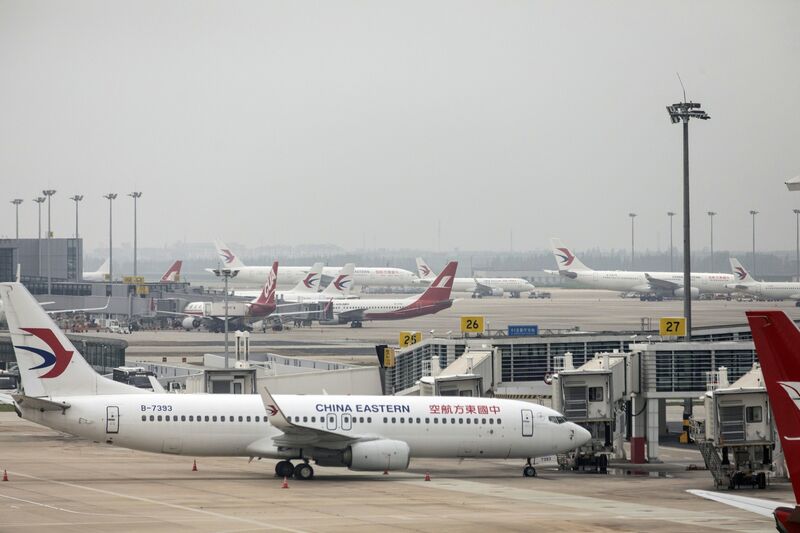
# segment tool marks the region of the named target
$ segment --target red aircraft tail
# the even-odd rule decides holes
[[[747,315],[768,394],[791,480],[796,502],[800,501],[800,332],[783,311],[749,311]],[[800,532],[800,508],[779,507],[774,513],[779,529],[788,532]]]
[[[163,275],[159,281],[163,283],[168,282],[180,282],[180,274],[182,266],[182,260],[176,260]]]
[[[258,298],[251,303],[261,305],[275,305],[275,295],[277,283],[278,265],[278,261],[275,261],[273,264],[265,284]]]
[[[450,299],[453,284],[458,264],[458,261],[450,261],[417,301],[427,303],[444,301]]]

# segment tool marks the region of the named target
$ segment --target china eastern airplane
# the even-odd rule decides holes
[[[318,292],[322,275],[323,263],[319,262],[314,264],[305,278],[289,291],[276,291],[276,298],[279,303],[298,303],[327,301],[333,299],[350,297],[350,289],[352,282],[354,263],[349,263],[342,268],[339,273],[323,291]],[[257,296],[257,292],[246,290],[233,291],[236,296],[251,297]]]
[[[731,268],[736,281],[728,285],[729,288],[738,292],[757,296],[769,299],[789,299],[796,300],[795,305],[800,307],[800,283],[796,282],[767,282],[755,280],[737,259],[730,257]]]
[[[581,262],[573,252],[558,239],[551,239],[552,251],[558,267],[558,273],[580,287],[625,292],[641,293],[643,299],[653,298],[658,299],[665,297],[682,297],[684,293],[682,272],[657,272],[611,271],[592,270]],[[733,282],[732,274],[716,273],[691,273],[691,297],[695,298],[704,293],[729,293],[733,291],[727,285]]]
[[[358,328],[362,327],[364,321],[393,320],[411,318],[436,313],[451,306],[453,302],[450,298],[453,283],[458,265],[457,261],[451,261],[422,294],[406,298],[376,299],[363,299],[355,300],[341,299],[332,301],[332,319],[320,320],[320,324],[343,324],[350,323],[351,327]]]
[[[336,466],[365,471],[405,470],[415,458],[528,459],[522,472],[526,476],[537,475],[530,459],[566,452],[588,443],[591,434],[550,408],[517,400],[468,397],[419,397],[311,395],[272,395],[264,388],[257,394],[175,394],[148,392],[97,374],[21,283],[0,283],[0,296],[7,308],[10,333],[21,377],[21,392],[13,395],[15,410],[24,419],[98,443],[150,452],[194,456],[234,456],[276,459],[275,474],[309,480],[314,474],[311,461],[322,466]]]
[[[523,278],[500,278],[478,277],[471,278],[459,277],[455,277],[453,284],[453,292],[469,292],[473,297],[492,296],[501,296],[505,293],[509,293],[513,297],[518,298],[521,293],[535,290],[535,286]],[[416,258],[419,282],[426,285],[433,281],[436,277],[435,273],[426,263],[421,257]]]
[[[792,485],[795,502],[787,504],[759,498],[742,497],[714,491],[696,490],[687,491],[699,496],[775,519],[776,529],[784,533],[800,533],[800,457],[800,331],[784,312],[776,310],[766,311],[750,311],[746,313],[755,346],[781,445]]]
[[[354,285],[360,287],[370,286],[387,287],[404,287],[414,285],[416,278],[413,273],[404,269],[389,267],[357,267],[354,271]],[[246,266],[224,243],[215,242],[219,257],[225,267],[238,272],[237,276],[232,280],[243,283],[251,283],[262,284],[268,272],[268,267],[258,266]],[[308,272],[311,267],[303,266],[294,266],[290,267],[282,267],[281,284],[285,286],[296,285]],[[330,279],[336,276],[341,267],[324,267],[323,276]]]

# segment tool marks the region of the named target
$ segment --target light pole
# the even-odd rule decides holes
[[[631,221],[631,271],[634,267],[635,251],[634,228],[634,221],[637,214],[635,213],[629,213],[628,215]]]
[[[673,260],[673,218],[676,213],[669,211],[667,214],[669,218],[670,230],[670,272],[674,271]]]
[[[21,199],[15,199],[10,202],[15,205],[15,209],[16,213],[15,212],[16,220],[16,238],[18,241],[19,237],[19,205],[24,201]]]
[[[115,193],[109,193],[103,196],[104,198],[109,200],[109,282],[113,282],[113,235],[112,231],[113,227],[113,222],[112,211],[113,201],[119,196]]]
[[[138,199],[142,196],[142,192],[132,192],[127,195],[134,199],[134,256],[133,273],[134,277],[137,276],[137,203]]]
[[[37,241],[38,263],[38,267],[37,276],[41,278],[41,269],[42,271],[41,262],[41,208],[42,204],[46,201],[46,197],[37,197],[33,199],[38,205],[38,234]]]
[[[757,278],[756,258],[755,254],[756,246],[755,219],[756,215],[760,213],[756,210],[750,210],[749,212],[752,217],[752,260],[753,276]]]
[[[83,195],[75,195],[69,198],[75,202],[75,246],[76,254],[78,249],[79,229],[79,202],[83,200]],[[75,278],[76,282],[80,281],[81,273],[77,267],[80,262],[76,261]]]
[[[691,340],[692,325],[691,308],[691,258],[690,235],[690,199],[689,176],[689,134],[688,125],[691,118],[706,120],[711,117],[701,109],[701,103],[686,102],[685,91],[684,92],[684,101],[666,107],[672,123],[683,122],[683,230],[684,244],[683,248],[684,256],[684,313],[686,321],[686,341]]]
[[[712,211],[708,211],[707,213],[710,219],[710,243],[711,263],[711,267],[710,271],[714,273],[714,255],[713,232],[713,218],[717,213]]]
[[[236,276],[238,274],[238,270],[226,269],[214,269],[213,271],[216,276],[222,276],[224,280],[224,340],[225,354],[224,358],[225,362],[225,368],[229,368],[229,346],[228,341],[229,337],[228,314],[228,289],[229,279]]]
[[[51,276],[51,250],[50,243],[52,235],[51,226],[51,198],[56,192],[56,190],[49,189],[47,190],[43,190],[43,194],[47,199],[47,221],[48,219],[47,228],[47,278],[48,294],[51,294],[52,283]]]
[[[800,209],[793,209],[793,212],[796,216],[796,266],[797,274],[796,281],[800,282]]]

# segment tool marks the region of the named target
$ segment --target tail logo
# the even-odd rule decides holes
[[[309,273],[303,281],[303,283],[308,289],[312,288],[319,283],[318,282],[317,274],[313,273]]]
[[[576,257],[566,248],[557,248],[558,251],[563,253],[556,253],[555,255],[560,258],[561,265],[567,267],[571,265]]]
[[[219,255],[223,258],[225,263],[228,264],[232,263],[235,259],[235,255],[228,249],[222,249],[219,251]]]
[[[423,264],[419,266],[420,273],[421,273],[423,278],[428,276],[431,274],[431,270],[428,266]]]
[[[737,276],[740,281],[744,280],[747,276],[748,275],[746,271],[743,267],[735,267],[735,272]]]
[[[447,275],[449,276],[443,276],[441,280],[435,286],[435,288],[446,288],[451,281],[452,280],[452,276]]]
[[[342,291],[346,290],[351,283],[352,283],[352,279],[347,275],[339,275],[336,280],[333,281],[334,286],[337,290]]]
[[[278,414],[278,410],[276,406],[271,404],[266,406],[266,407],[269,411],[269,416],[275,416]]]
[[[14,346],[17,348],[37,354],[43,358],[42,363],[29,369],[34,370],[52,367],[49,371],[39,377],[42,379],[54,378],[61,375],[66,369],[70,362],[74,352],[65,349],[52,330],[45,328],[20,328],[23,330],[35,336],[45,343],[52,351],[25,346]]]

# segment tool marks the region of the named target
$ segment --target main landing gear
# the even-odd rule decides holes
[[[353,321],[350,323],[350,327],[353,328],[362,328],[363,325],[361,321]]]
[[[528,457],[526,465],[523,469],[523,476],[526,477],[536,477],[537,473],[535,468],[532,466],[530,457],[529,459]]]
[[[275,468],[276,477],[293,477],[299,480],[311,480],[314,476],[314,471],[310,464],[306,462],[301,463],[295,466],[289,460],[283,460],[276,463]]]

